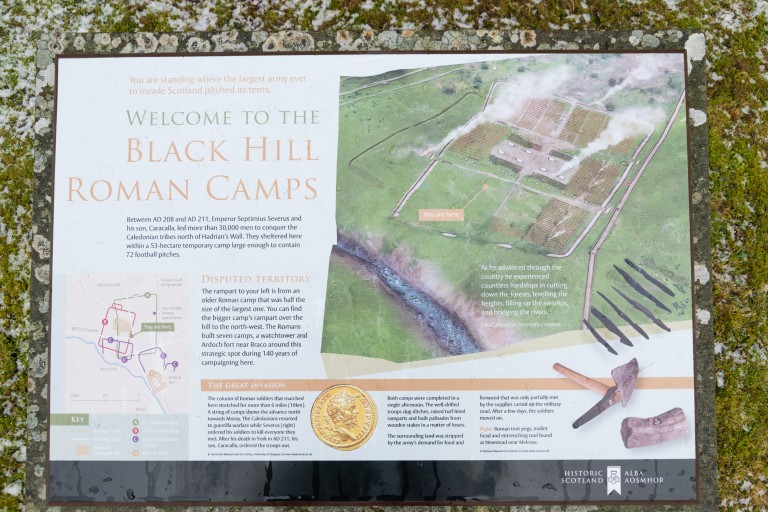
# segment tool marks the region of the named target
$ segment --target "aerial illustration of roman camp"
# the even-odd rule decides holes
[[[398,69],[375,76],[342,77],[340,87],[340,117],[337,180],[337,210],[338,242],[331,253],[322,352],[405,362],[490,351],[560,333],[584,332],[596,350],[616,351],[611,347],[635,337],[669,330],[669,325],[691,320],[691,273],[684,62],[682,54],[547,54],[425,68]]]

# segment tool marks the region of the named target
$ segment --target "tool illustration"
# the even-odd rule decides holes
[[[688,426],[684,412],[681,408],[674,408],[661,414],[648,418],[627,417],[622,422],[620,432],[625,448],[635,448],[657,444],[684,436],[688,431]]]
[[[558,363],[553,364],[553,369],[578,384],[588,389],[601,393],[603,397],[572,424],[574,429],[578,428],[620,401],[624,407],[628,402],[634,389],[639,371],[638,360],[634,358],[626,364],[614,368],[611,372],[615,385],[609,386],[578,373]]]
[[[623,260],[632,268],[638,272],[649,281],[657,286],[658,288],[671,297],[675,297],[675,293],[660,281],[649,274],[643,269],[627,258]]]
[[[627,322],[630,326],[642,336],[646,339],[649,339],[649,337],[645,331],[637,324],[625,313],[616,305],[601,292],[599,290],[597,293],[606,301],[619,316],[621,318]]]
[[[653,302],[656,306],[662,309],[667,312],[671,312],[671,310],[641,285],[625,271],[616,265],[614,263],[613,267],[630,286],[636,291]]]
[[[590,332],[600,344],[601,344],[611,353],[615,355],[619,355],[616,351],[593,327],[587,320],[583,320],[583,324],[587,327]]]
[[[632,347],[634,345],[631,342],[623,333],[616,324],[609,319],[606,315],[593,306],[591,309],[591,313],[611,332],[619,337],[619,341],[625,345]]]
[[[620,295],[631,305],[636,309],[644,314],[655,324],[670,333],[671,329],[663,323],[660,319],[656,318],[654,314],[647,308],[638,302],[632,299],[615,287],[611,287]]]

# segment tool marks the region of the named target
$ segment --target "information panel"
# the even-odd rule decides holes
[[[72,468],[144,468],[149,462],[170,461],[178,473],[225,462],[272,473],[292,462],[308,475],[280,484],[287,500],[450,500],[466,496],[493,501],[696,501],[697,491],[691,232],[685,53],[325,54],[58,58],[57,68],[51,288],[50,463],[52,483]],[[367,477],[411,467],[429,477],[405,493],[356,491],[355,468]],[[201,498],[172,486],[151,488],[147,498],[259,502],[275,495],[264,488],[229,494],[209,483]],[[347,473],[347,491],[323,483],[322,463]],[[50,500],[67,493],[52,485]]]

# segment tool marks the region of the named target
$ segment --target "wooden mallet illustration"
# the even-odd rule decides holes
[[[619,401],[625,406],[634,389],[639,371],[637,360],[633,358],[630,362],[614,369],[611,374],[617,385],[609,386],[572,370],[558,363],[553,364],[553,369],[580,385],[603,395],[603,398],[581,417],[572,424],[575,429],[579,427]],[[661,414],[649,418],[627,417],[622,421],[620,433],[625,447],[629,449],[653,445],[685,436],[688,432],[688,424],[682,408],[674,408]]]

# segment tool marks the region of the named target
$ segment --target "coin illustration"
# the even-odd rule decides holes
[[[377,411],[376,406],[371,396],[360,388],[350,385],[335,385],[323,391],[317,398],[312,406],[310,419],[313,430],[317,437],[325,444],[339,450],[355,450],[364,444],[372,435],[377,423]]]

